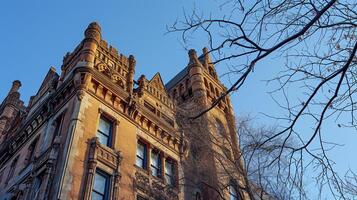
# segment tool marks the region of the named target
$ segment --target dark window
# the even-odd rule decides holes
[[[196,192],[195,199],[198,200],[202,200],[201,193],[200,192]]]
[[[157,177],[161,177],[161,157],[159,151],[155,150],[152,150],[151,153],[151,172],[153,176]]]
[[[139,141],[138,140],[137,146],[136,161],[136,165],[141,168],[146,169],[147,157],[147,145]]]
[[[94,183],[92,193],[92,200],[109,200],[110,176],[104,172],[97,170],[94,179]]]
[[[188,94],[191,98],[193,96],[193,92],[191,86],[188,90]]]
[[[174,186],[175,185],[174,174],[175,174],[174,163],[171,159],[166,159],[165,162],[165,177],[167,184],[172,185],[170,186]]]
[[[31,144],[28,149],[27,156],[26,154],[25,161],[25,165],[30,164],[33,159],[35,155],[35,153],[36,147],[38,139],[37,137]]]
[[[109,147],[111,147],[112,132],[113,124],[111,121],[106,118],[102,116],[100,118],[99,125],[97,133],[97,138],[98,136],[99,140],[100,143]]]
[[[55,128],[54,137],[57,135],[61,135],[60,134],[62,130],[62,124],[64,123],[62,123],[64,116],[64,114],[61,114],[55,121],[54,126],[55,124]]]
[[[14,173],[16,166],[19,156],[17,156],[13,161],[10,167],[9,172],[7,178],[5,182],[6,185],[9,181],[14,175]]]

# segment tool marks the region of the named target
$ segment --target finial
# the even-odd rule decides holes
[[[21,86],[21,82],[19,80],[15,80],[15,82],[14,80],[11,88],[9,92],[9,93],[13,93],[18,91]]]
[[[94,22],[90,23],[85,31],[85,33],[84,33],[86,38],[90,38],[94,39],[99,42],[101,38],[101,28],[97,22]]]

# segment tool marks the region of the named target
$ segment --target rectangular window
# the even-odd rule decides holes
[[[157,177],[161,177],[161,157],[159,151],[155,150],[152,150],[151,153],[151,172],[153,176]]]
[[[109,147],[111,147],[112,133],[113,124],[112,121],[111,121],[106,118],[102,116],[101,116],[99,121],[99,125],[97,133],[97,138],[98,136],[99,140],[100,143]]]
[[[147,148],[146,144],[142,143],[143,142],[138,141],[137,146],[136,161],[136,165],[141,168],[146,169],[147,157]]]
[[[99,170],[97,170],[94,179],[94,183],[92,193],[92,200],[109,200],[109,196],[110,194],[109,190],[110,186],[110,176],[106,173]]]
[[[175,185],[174,174],[175,174],[174,163],[171,159],[166,159],[165,162],[165,177],[167,184],[172,185],[170,186],[174,186]]]

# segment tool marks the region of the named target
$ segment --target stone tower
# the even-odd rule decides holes
[[[212,104],[227,90],[218,78],[215,68],[212,62],[207,48],[204,48],[201,56],[198,57],[195,50],[191,49],[188,53],[189,59],[188,65],[166,85],[166,87],[171,96],[177,101],[177,113],[176,118],[181,130],[189,140],[190,146],[189,152],[184,163],[184,174],[185,196],[186,199],[213,199],[228,198],[233,189],[238,198],[248,198],[244,193],[239,193],[237,188],[244,185],[244,180],[242,176],[244,172],[242,165],[239,153],[237,133],[233,111],[229,96],[224,97],[211,109]],[[210,111],[203,113],[206,110]]]

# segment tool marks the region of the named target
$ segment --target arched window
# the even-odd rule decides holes
[[[206,88],[210,87],[208,85],[207,79],[205,78],[204,78],[204,84],[206,87]]]
[[[173,91],[173,98],[176,98],[177,94],[177,90],[175,88]]]
[[[211,83],[209,83],[210,87],[210,91],[213,93],[212,96],[214,93],[215,92],[214,89],[213,84]]]
[[[214,71],[212,67],[210,65],[209,70],[209,74],[212,76],[214,76]]]
[[[202,200],[201,193],[200,192],[196,192],[195,196],[195,200]]]
[[[185,81],[185,85],[186,91],[189,86],[190,81],[191,80],[187,79]]]
[[[219,96],[219,93],[217,88],[215,88],[215,92],[217,97]]]
[[[183,92],[183,87],[182,82],[179,86],[179,94],[181,95],[184,91]]]

